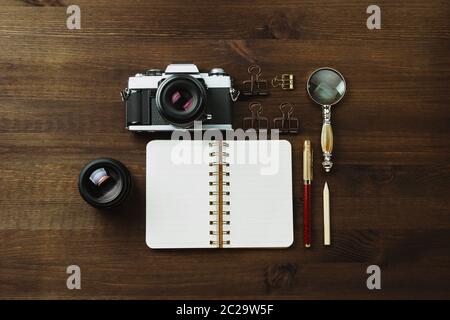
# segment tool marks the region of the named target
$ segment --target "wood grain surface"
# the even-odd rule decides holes
[[[366,9],[372,2],[327,0],[202,1],[76,0],[81,9],[81,30],[67,30],[66,24],[68,0],[1,0],[0,5],[0,299],[88,299],[251,298],[274,299],[309,299],[450,298],[450,163],[450,21],[450,4],[445,0],[376,1],[382,11],[382,30],[368,30]],[[128,77],[138,72],[180,61],[192,61],[205,71],[217,66],[225,68],[239,83],[248,78],[247,67],[253,63],[259,63],[267,80],[280,73],[295,73],[297,88],[292,93],[273,89],[269,97],[261,98],[265,115],[271,119],[279,114],[278,104],[292,101],[301,123],[300,135],[286,137],[293,145],[295,244],[286,250],[182,250],[152,251],[145,245],[145,145],[150,139],[170,137],[166,135],[136,135],[124,129],[125,113],[118,92],[126,87]],[[78,173],[86,162],[99,157],[112,157],[123,162],[132,171],[135,187],[128,204],[111,212],[99,212],[82,201],[77,190]],[[325,177],[320,164],[320,138],[321,110],[306,97],[305,83],[310,72],[320,66],[331,66],[342,72],[348,83],[348,94],[333,110],[335,144],[333,172]],[[316,155],[313,191],[313,246],[309,251],[302,247],[302,145],[305,138],[312,139]],[[331,186],[332,247],[323,247],[321,196],[325,178]],[[374,263],[382,269],[382,290],[369,291],[366,286],[366,268]],[[72,264],[81,266],[82,290],[67,290],[66,285],[66,267]],[[239,128],[248,112],[249,99],[243,99],[234,106],[234,125]]]

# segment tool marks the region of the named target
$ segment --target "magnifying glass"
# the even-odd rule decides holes
[[[307,83],[307,91],[311,99],[318,104],[322,106],[323,122],[321,136],[321,143],[324,160],[322,164],[326,172],[330,172],[333,165],[331,160],[333,148],[333,133],[331,123],[331,107],[339,102],[343,97],[346,91],[346,83],[344,77],[336,70],[328,67],[316,69],[309,77]]]

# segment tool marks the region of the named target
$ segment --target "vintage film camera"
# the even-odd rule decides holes
[[[216,129],[225,130],[232,129],[232,103],[237,100],[239,92],[233,89],[231,77],[220,68],[214,68],[208,73],[201,73],[195,64],[170,64],[164,72],[157,69],[152,69],[143,74],[139,74],[129,78],[128,87],[121,95],[126,104],[126,128],[131,131],[172,131],[176,129],[189,129],[193,128],[194,121],[202,121],[202,129]]]

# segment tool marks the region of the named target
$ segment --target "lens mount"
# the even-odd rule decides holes
[[[183,74],[175,74],[165,79],[159,86],[156,95],[156,107],[162,117],[168,122],[177,126],[186,127],[191,126],[194,121],[198,120],[204,115],[206,110],[204,101],[206,98],[206,90],[204,85],[197,79],[189,75]]]
[[[132,180],[131,175],[127,168],[120,162],[116,160],[107,158],[105,159],[97,159],[90,162],[82,169],[79,177],[78,186],[80,194],[85,201],[91,205],[98,208],[110,208],[123,203],[128,196],[132,187]]]

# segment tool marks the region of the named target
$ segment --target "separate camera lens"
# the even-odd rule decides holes
[[[172,124],[180,126],[190,126],[195,120],[199,120],[205,113],[205,108],[206,90],[204,85],[197,79],[188,75],[182,74],[174,75],[164,80],[158,88],[155,101],[157,109],[163,118]]]
[[[95,207],[102,208],[109,208],[121,204],[127,197],[131,189],[132,181],[130,173],[123,164],[118,161],[111,159],[97,159],[87,164],[80,173],[79,182],[78,184],[80,193],[83,199],[88,203]]]

